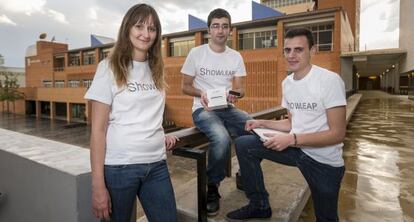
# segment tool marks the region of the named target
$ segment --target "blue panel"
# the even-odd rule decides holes
[[[102,42],[97,39],[94,35],[91,35],[90,40],[91,38],[91,47],[95,47],[103,44]]]
[[[207,23],[204,21],[196,17],[189,14],[188,17],[188,30],[192,30],[196,29],[207,28]]]
[[[282,16],[285,14],[278,11],[256,2],[252,1],[252,20],[256,20],[265,18]]]

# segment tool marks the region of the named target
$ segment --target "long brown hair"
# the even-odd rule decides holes
[[[161,26],[159,18],[154,8],[146,4],[137,4],[130,8],[124,17],[118,34],[118,38],[112,51],[111,52],[109,59],[110,66],[114,74],[118,87],[126,86],[129,69],[133,59],[132,57],[133,47],[129,37],[130,30],[136,23],[143,23],[151,17],[157,30],[156,38],[152,46],[149,48],[147,57],[152,74],[153,81],[159,90],[163,90],[166,84],[165,83],[163,71],[163,62],[161,52]]]

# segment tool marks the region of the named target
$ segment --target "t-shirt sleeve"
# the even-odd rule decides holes
[[[108,65],[107,61],[103,60],[105,61],[100,62],[97,68],[94,78],[90,87],[86,93],[84,97],[84,98],[89,100],[93,100],[104,103],[110,105],[112,104],[113,98],[112,88],[113,78],[111,78],[112,73]]]
[[[324,106],[327,109],[338,106],[342,106],[346,105],[346,102],[345,87],[344,83],[340,76],[336,74],[332,74],[328,79],[330,80],[324,84],[324,88],[322,90],[322,98]]]
[[[238,63],[236,71],[235,76],[238,77],[246,76],[246,70],[243,58],[242,57],[239,53],[238,55]]]
[[[195,76],[196,74],[196,66],[194,60],[194,51],[192,48],[189,53],[182,67],[181,72],[182,73],[191,76]]]

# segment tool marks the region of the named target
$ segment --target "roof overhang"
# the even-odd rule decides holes
[[[359,76],[366,76],[379,75],[386,71],[387,69],[391,69],[395,64],[399,63],[402,58],[404,57],[407,52],[406,50],[398,48],[393,48],[391,49],[386,49],[372,50],[357,52],[345,52],[341,54],[341,58],[352,58],[353,64],[356,66]]]

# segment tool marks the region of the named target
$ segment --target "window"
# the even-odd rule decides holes
[[[90,87],[92,83],[92,79],[84,79],[82,80],[83,84],[83,87],[89,88]]]
[[[80,54],[79,52],[77,53],[69,53],[69,64],[67,65],[72,66],[79,66],[80,64]]]
[[[270,48],[277,47],[277,35],[276,30],[266,30],[262,31],[256,31],[241,33],[239,35],[239,50],[248,49]]]
[[[48,80],[43,80],[43,87],[47,88],[51,88],[52,86],[52,81]]]
[[[308,29],[312,31],[315,46],[316,46],[317,51],[332,51],[333,49],[333,25],[332,23],[328,23],[326,24],[318,24],[312,25],[300,26]],[[285,32],[286,33],[289,29],[286,29]],[[294,28],[299,28],[297,27],[296,27]]]
[[[61,88],[65,87],[65,81],[63,80],[56,80],[55,83],[55,88]]]
[[[271,0],[267,1],[262,1],[262,5],[263,4],[269,7],[274,8],[283,7],[291,5],[307,3],[310,3],[314,1],[312,0]]]
[[[267,48],[276,47],[277,45],[277,35],[275,30],[271,31],[255,32],[255,48]]]
[[[174,41],[169,43],[169,46],[170,56],[184,56],[188,55],[188,54],[191,49],[191,48],[195,47],[195,41],[193,40],[183,40],[181,41]]]
[[[101,61],[109,56],[109,55],[111,48],[104,48],[106,49],[101,49],[100,52],[100,61]]]
[[[94,53],[95,55],[94,51],[86,51],[88,52],[83,52],[83,65],[90,65],[95,63],[95,58]]]
[[[79,87],[80,80],[79,82],[79,80],[69,80],[68,83],[68,87],[74,88]]]

